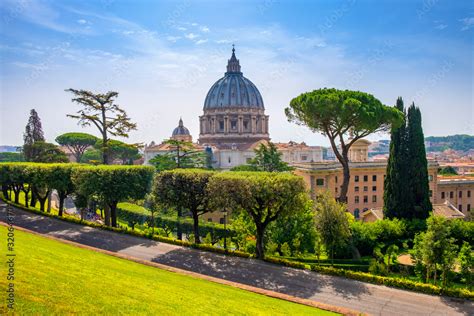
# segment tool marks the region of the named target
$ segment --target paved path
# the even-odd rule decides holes
[[[41,233],[73,241],[90,246],[112,251],[147,260],[228,280],[329,304],[361,311],[373,315],[474,315],[474,306],[472,302],[422,294],[390,288],[332,276],[322,275],[314,272],[283,267],[257,260],[231,257],[163,243],[75,224],[33,214],[19,209],[15,209],[14,225],[26,228]],[[6,205],[0,201],[0,221],[6,221]]]

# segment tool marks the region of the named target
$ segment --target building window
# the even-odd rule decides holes
[[[307,155],[302,155],[301,158],[302,161],[306,161],[308,157]]]
[[[335,176],[335,183],[338,183],[338,176]]]
[[[219,121],[219,128],[222,132],[224,129],[224,121]]]
[[[471,205],[469,204],[467,204],[467,211],[471,211]]]
[[[251,163],[252,159],[253,158],[248,157],[247,156],[246,161],[247,164]]]
[[[433,175],[429,175],[429,181],[433,181]]]
[[[338,187],[335,188],[335,192],[337,195],[338,191]]]
[[[450,199],[453,199],[454,195],[454,194],[451,190],[450,195]]]
[[[231,129],[233,129],[233,130],[237,129],[237,121],[231,121]]]
[[[354,217],[357,219],[359,219],[360,213],[359,209],[357,207],[354,211]]]
[[[377,191],[377,187],[376,186],[372,186],[372,191],[375,192]]]
[[[222,216],[219,221],[221,223],[219,224],[224,224],[224,219]]]
[[[368,191],[368,187],[366,186],[363,187],[364,192],[367,192]]]
[[[355,196],[354,199],[354,201],[355,203],[359,203],[359,196]]]
[[[374,195],[372,197],[372,202],[376,203],[377,201],[377,197],[378,196]]]
[[[364,178],[364,182],[367,182],[368,180],[368,175],[364,175],[363,180]]]
[[[441,199],[445,199],[445,192],[441,192]]]
[[[433,191],[431,190],[429,190],[429,197],[431,198],[433,194]]]
[[[247,131],[248,127],[248,121],[244,121],[243,124],[244,129],[246,129]]]
[[[359,187],[357,186],[355,186],[354,190],[355,188],[355,192],[359,192]]]
[[[458,205],[458,210],[462,212],[462,205],[460,205],[462,204]]]
[[[471,192],[469,189],[467,192],[467,197],[470,198],[471,196]]]
[[[368,196],[364,196],[363,199],[363,201],[364,203],[368,203]]]
[[[354,182],[359,182],[359,177],[357,174],[354,179],[356,181]]]
[[[458,194],[459,198],[462,198],[462,191],[459,191]]]
[[[231,162],[231,157],[229,155],[228,160],[229,165]]]
[[[324,179],[320,178],[316,179],[316,185],[319,186],[323,186],[324,184]]]
[[[208,218],[208,222],[212,222],[212,218]]]
[[[372,177],[372,181],[377,181],[377,175],[373,175]]]

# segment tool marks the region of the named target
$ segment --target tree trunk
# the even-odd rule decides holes
[[[31,199],[30,206],[34,208],[36,207],[36,202],[37,198],[36,193],[34,187],[32,187],[31,192]]]
[[[38,198],[40,205],[40,210],[44,212],[45,211],[45,207],[47,198],[47,196],[43,198],[39,197]]]
[[[199,227],[199,220],[198,216],[197,211],[194,211],[192,212],[193,216],[193,229],[195,237],[195,242],[196,244],[200,244]]]
[[[177,211],[177,236],[178,240],[182,240],[182,229],[181,224],[182,210],[180,206]]]
[[[110,204],[111,222],[112,227],[117,227],[117,215],[116,210],[117,206],[117,202],[113,202]]]
[[[29,206],[29,190],[23,190],[23,191],[25,194],[25,207],[28,208]]]
[[[17,204],[19,204],[19,200],[20,190],[18,187],[14,186],[13,189],[13,190],[15,194],[14,202]]]
[[[47,196],[47,203],[48,201],[47,208],[47,212],[50,213],[51,211],[51,203],[52,191],[49,191],[49,194]]]
[[[5,199],[8,199],[8,186],[6,185],[2,185],[2,192]]]
[[[58,192],[59,201],[59,205],[58,216],[63,216],[64,202],[66,196],[65,192],[59,191],[61,192]]]
[[[264,235],[265,227],[261,224],[256,226],[257,230],[256,228],[256,255],[258,259],[264,259],[265,254],[264,251]]]
[[[103,160],[103,164],[107,164],[109,163],[108,150],[108,139],[107,135],[106,118],[105,108],[104,107],[102,103],[102,121],[104,125],[103,124],[102,139],[102,150]]]
[[[110,209],[107,203],[104,206],[105,220],[104,218],[105,224],[106,226],[110,226],[111,225],[110,210]]]
[[[347,196],[350,178],[350,172],[348,160],[344,162],[341,162],[343,169],[343,184],[342,182],[340,194],[338,200],[342,203],[347,203]]]

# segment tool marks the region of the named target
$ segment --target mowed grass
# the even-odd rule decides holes
[[[92,251],[16,230],[15,235],[15,313],[23,315],[71,314],[146,315],[188,315],[192,314],[223,315],[231,314],[246,315],[335,315],[333,313],[302,305],[272,298],[227,286],[167,271]],[[7,266],[3,259],[0,283],[3,294],[7,286],[6,276]],[[1,250],[5,254],[7,230],[5,226],[0,226]]]

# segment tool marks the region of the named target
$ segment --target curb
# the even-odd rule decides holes
[[[15,225],[11,225],[17,230],[29,233],[38,236],[66,244],[104,254],[131,261],[145,265],[161,269],[166,271],[189,276],[204,280],[237,288],[258,294],[291,302],[341,314],[350,316],[361,315],[365,315],[361,313],[347,308],[334,306],[327,304],[321,303],[306,299],[300,298],[286,294],[276,292],[255,287],[235,282],[217,278],[177,268],[141,259],[134,257],[97,248],[48,235],[46,235],[36,232]],[[0,220],[0,225],[7,227],[10,225]]]

